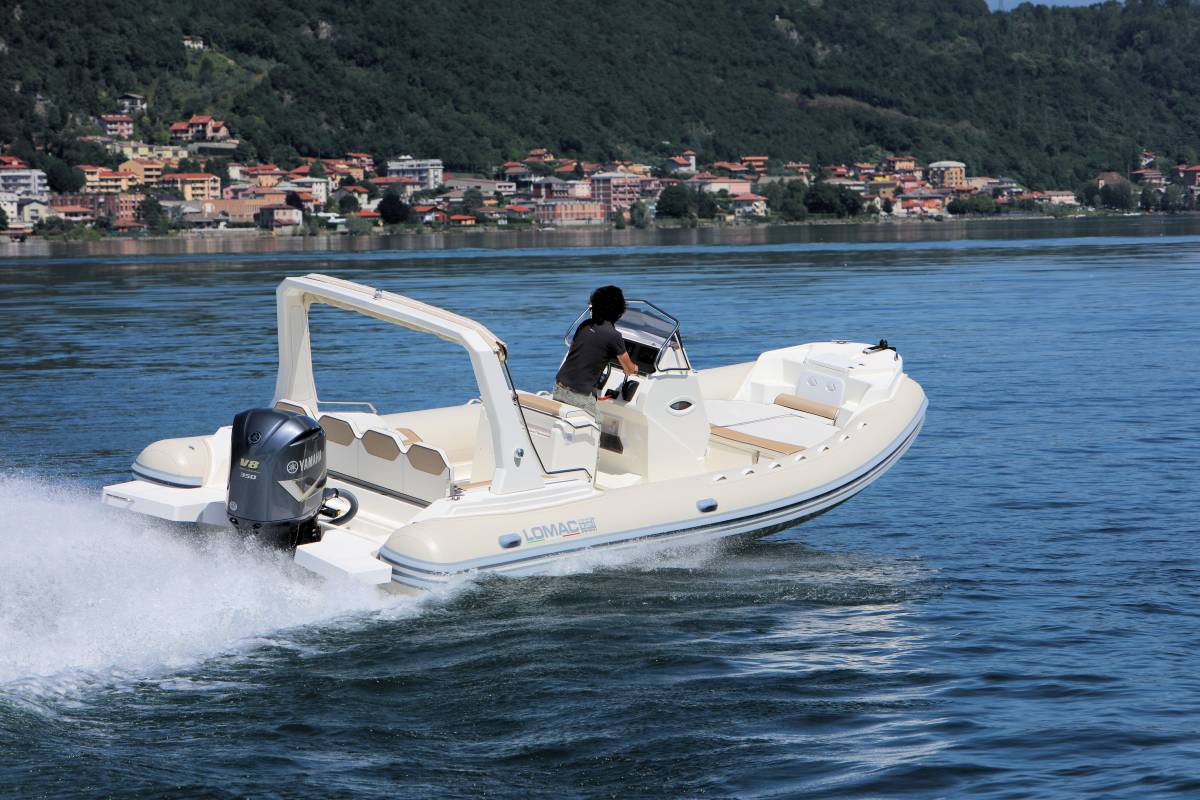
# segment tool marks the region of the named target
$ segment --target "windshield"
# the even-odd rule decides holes
[[[678,323],[674,318],[642,301],[628,301],[626,312],[616,324],[616,328],[627,338],[661,349],[678,329]]]
[[[679,324],[677,319],[648,301],[627,299],[625,315],[614,325],[626,341],[645,346],[650,349],[647,360],[651,363],[643,364],[641,359],[634,359],[649,372],[655,369],[674,370],[687,368],[686,361],[676,365],[677,359],[671,359],[668,365],[660,365],[662,351],[667,350],[682,351],[678,330]],[[590,316],[590,308],[584,310],[567,332],[564,343],[569,346],[579,325]]]

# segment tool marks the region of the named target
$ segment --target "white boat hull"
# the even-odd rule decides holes
[[[920,415],[913,420],[890,450],[855,473],[846,475],[843,482],[832,488],[784,498],[769,507],[748,509],[716,519],[706,518],[676,527],[634,529],[524,553],[503,557],[475,559],[454,564],[441,564],[409,558],[384,548],[377,557],[391,566],[391,581],[406,589],[435,590],[465,576],[484,574],[523,576],[552,573],[563,562],[587,553],[612,553],[643,548],[651,543],[657,547],[691,547],[730,537],[745,535],[766,535],[815,517],[849,500],[887,472],[914,442],[923,424],[926,405],[922,404]]]

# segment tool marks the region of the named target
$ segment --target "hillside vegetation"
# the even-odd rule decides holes
[[[1101,168],[1126,169],[1141,147],[1193,161],[1200,110],[1200,8],[1190,2],[1142,1],[1072,9],[1024,5],[1009,13],[990,13],[982,0],[739,0],[585,2],[550,0],[504,3],[293,0],[111,0],[102,4],[43,0],[0,4],[0,141],[47,143],[52,151],[91,116],[114,112],[117,94],[136,91],[152,104],[142,130],[160,137],[171,120],[192,113],[218,114],[262,159],[286,161],[298,154],[336,154],[347,150],[441,156],[452,168],[483,168],[538,146],[591,159],[661,156],[691,145],[704,157],[727,158],[751,152],[824,163],[875,159],[888,152],[966,161],[972,174],[1011,175],[1037,186],[1072,186]],[[211,49],[198,53],[184,50],[183,35],[201,36]]]

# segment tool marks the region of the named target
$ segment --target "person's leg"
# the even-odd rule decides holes
[[[598,415],[595,395],[577,392],[558,383],[552,396],[554,400],[580,408],[596,419]]]

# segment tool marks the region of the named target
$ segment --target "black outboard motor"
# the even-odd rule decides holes
[[[325,433],[317,422],[306,416],[270,407],[243,411],[235,417],[232,430],[230,471],[227,500],[227,516],[236,529],[267,545],[288,549],[320,539],[318,514],[336,515],[322,506],[329,498],[339,496],[338,490],[326,490]],[[353,497],[348,497],[352,510],[333,522],[346,522],[358,507]]]

